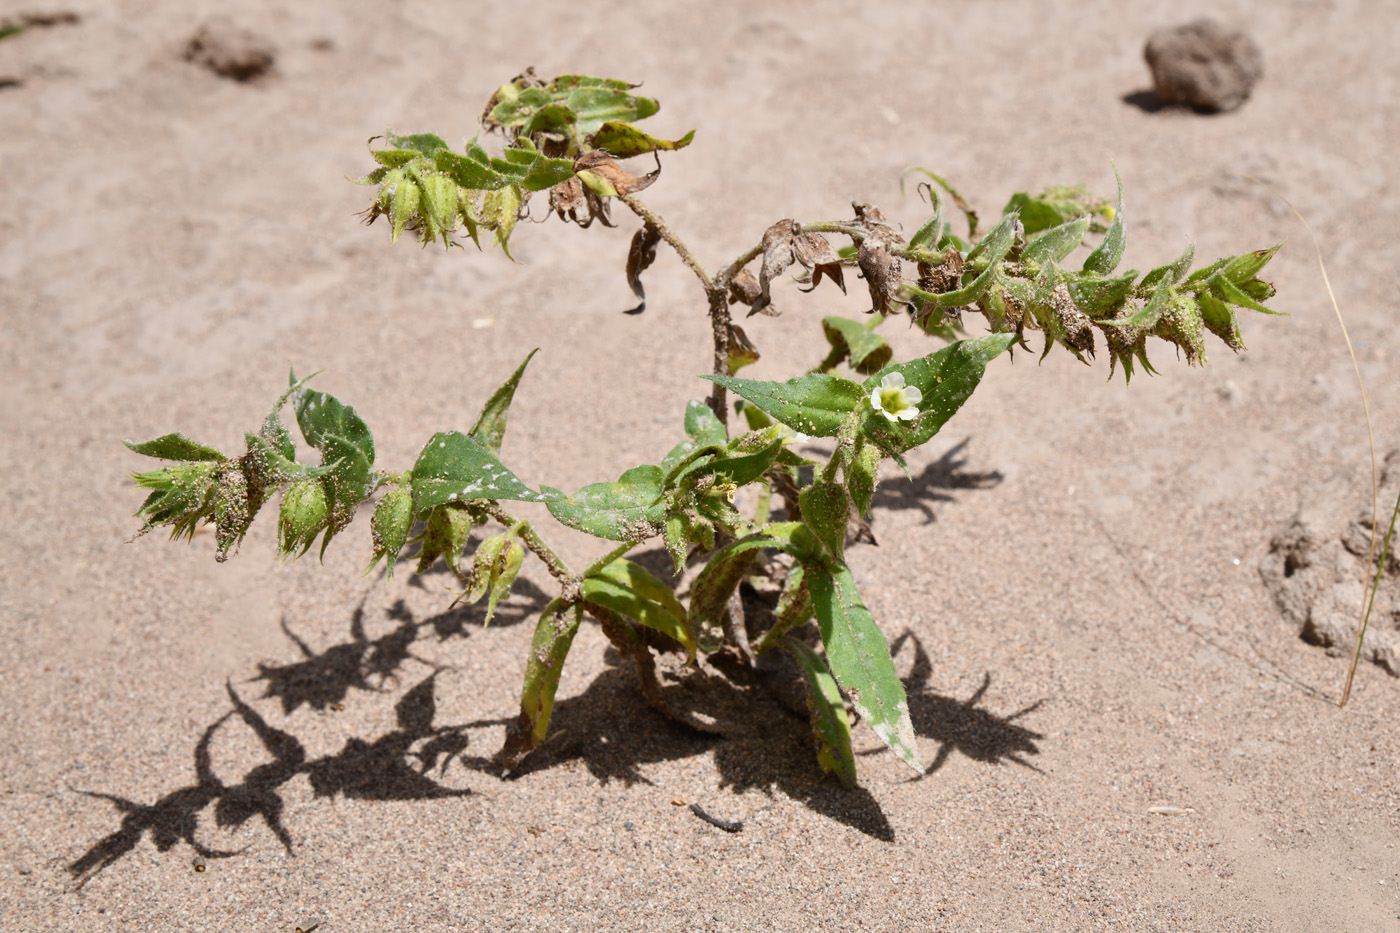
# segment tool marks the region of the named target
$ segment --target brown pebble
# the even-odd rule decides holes
[[[672,798],[670,802],[672,806],[686,806],[686,800],[676,797],[678,798]]]
[[[1249,97],[1254,85],[1263,74],[1263,57],[1257,45],[1244,33],[1230,30],[1210,19],[1199,19],[1178,27],[1159,30],[1151,35],[1143,53],[1152,73],[1156,97],[1164,103],[1186,105],[1204,112],[1223,112],[1236,109]]]

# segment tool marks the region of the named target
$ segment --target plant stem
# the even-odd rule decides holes
[[[691,251],[658,214],[653,211],[633,194],[618,194],[618,199],[648,224],[657,230],[661,236],[676,252],[682,260],[699,278],[707,293],[712,292],[715,287],[715,283]]]
[[[482,508],[489,516],[508,529],[515,529],[523,544],[543,562],[552,576],[567,586],[576,581],[565,563],[539,536],[527,521],[517,519],[504,510],[498,503],[492,500],[486,500]]]
[[[582,575],[585,578],[601,570],[624,555],[637,545],[633,542],[624,542],[587,566]]]
[[[1349,699],[1354,677],[1360,658],[1369,621],[1374,604],[1376,593],[1379,588],[1397,521],[1400,516],[1400,495],[1397,495],[1396,503],[1384,541],[1376,571],[1371,587],[1368,601],[1356,641],[1341,700],[1339,706],[1344,707]]]

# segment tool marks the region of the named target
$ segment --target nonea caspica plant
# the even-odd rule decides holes
[[[475,137],[461,152],[429,133],[372,138],[368,222],[385,218],[393,242],[408,232],[423,243],[492,240],[508,253],[518,222],[539,198],[564,222],[612,227],[619,204],[642,222],[631,238],[624,274],[644,310],[643,276],[662,243],[676,252],[699,281],[712,326],[713,362],[701,399],[677,404],[677,433],[655,461],[573,491],[525,485],[499,457],[510,407],[531,359],[523,360],[484,404],[470,429],[435,433],[406,470],[380,466],[371,430],[352,407],[295,376],[240,453],[224,453],[175,432],[128,447],[167,465],[132,477],[150,492],[137,514],[145,532],[161,525],[188,539],[202,523],[214,524],[218,560],[229,557],[260,510],[280,492],[277,545],[285,557],[325,550],[367,501],[378,497],[369,524],[373,555],[389,572],[413,545],[419,574],[441,560],[462,580],[461,602],[485,601],[488,622],[531,553],[557,582],[558,592],[540,613],[525,667],[520,709],[497,760],[509,769],[546,739],[560,674],[582,619],[591,616],[622,655],[635,661],[645,698],[666,714],[704,730],[716,725],[675,700],[662,681],[723,677],[742,684],[780,659],[804,681],[819,766],[850,786],[857,780],[850,730],[862,721],[912,770],[923,772],[906,698],[884,635],[864,603],[843,552],[863,532],[883,460],[905,466],[905,453],[929,441],[973,393],[991,360],[1038,339],[1047,355],[1057,344],[1084,361],[1106,352],[1110,373],[1150,372],[1148,337],[1170,342],[1192,365],[1206,362],[1206,332],[1240,350],[1239,308],[1262,312],[1274,289],[1258,276],[1278,246],[1223,258],[1192,270],[1195,248],[1147,273],[1117,271],[1126,238],[1121,185],[1113,203],[1074,186],[1015,195],[989,230],[959,193],[934,172],[915,168],[932,216],[907,238],[872,204],[854,203],[845,219],[773,222],[754,246],[713,272],[638,195],[660,177],[662,156],[687,147],[695,131],[671,141],[637,128],[660,107],[626,82],[575,74],[543,80],[528,71],[497,89],[480,120],[494,153]],[[771,285],[791,270],[810,287],[848,288],[848,278],[862,278],[871,304],[863,319],[823,318],[830,353],[814,369],[782,382],[751,380],[736,374],[759,357],[734,313],[778,315]],[[508,510],[511,502],[540,502],[559,524],[617,544],[581,571],[565,565],[538,528]],[[891,315],[910,321],[940,345],[926,356],[898,362],[876,328]],[[675,564],[670,582],[626,556],[650,539],[659,539]],[[304,463],[282,418],[288,407],[312,456]],[[811,438],[833,439],[825,462],[801,456]],[[963,236],[943,216],[946,201],[964,216]],[[984,317],[988,333],[969,337],[964,329],[973,314]],[[1092,250],[1071,269],[1066,260],[1088,239]],[[490,522],[497,531],[482,538],[472,531]],[[649,171],[624,167],[640,157]]]

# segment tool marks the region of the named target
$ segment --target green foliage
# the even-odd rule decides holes
[[[643,300],[640,277],[663,240],[697,273],[712,318],[714,372],[707,373],[709,400],[688,402],[673,444],[658,459],[574,492],[526,485],[502,460],[509,411],[535,350],[487,398],[469,432],[442,430],[426,443],[409,470],[380,472],[372,434],[355,409],[295,378],[235,457],[173,432],[129,448],[166,465],[132,476],[149,493],[137,512],[143,533],[160,526],[185,539],[212,522],[219,560],[235,549],[263,505],[281,489],[277,546],[284,557],[300,557],[321,537],[321,553],[373,495],[371,570],[383,559],[388,577],[405,547],[416,541],[419,574],[443,560],[463,584],[459,602],[485,601],[488,624],[533,552],[559,584],[559,593],[540,614],[525,665],[520,711],[498,760],[509,768],[545,740],[561,671],[586,611],[623,655],[635,660],[646,698],[669,711],[655,677],[653,651],[678,651],[698,671],[722,652],[733,665],[781,648],[795,660],[804,681],[820,767],[851,787],[857,778],[846,702],[896,755],[918,773],[924,769],[905,696],[884,636],[859,593],[845,554],[870,513],[882,465],[930,441],[968,399],[996,360],[1041,331],[1046,354],[1058,343],[1087,364],[1103,339],[1113,371],[1152,370],[1145,348],[1148,336],[1172,343],[1190,364],[1204,363],[1207,331],[1238,351],[1240,308],[1265,313],[1274,288],[1258,277],[1279,246],[1227,257],[1192,271],[1195,248],[1145,274],[1117,271],[1127,242],[1121,179],[1114,205],[1078,186],[1015,194],[984,236],[974,207],[939,174],[916,168],[931,214],[907,240],[872,204],[853,204],[850,219],[804,223],[786,217],[767,227],[760,242],[711,278],[672,229],[634,195],[659,177],[661,154],[687,147],[695,131],[672,140],[636,128],[660,106],[626,82],[570,74],[546,82],[528,71],[497,89],[481,119],[486,133],[501,136],[494,155],[477,135],[459,151],[435,134],[386,135],[362,184],[374,186],[368,218],[388,217],[391,241],[412,230],[424,243],[489,232],[504,249],[535,194],[547,192],[548,212],[587,228],[596,219],[611,227],[610,205],[618,200],[642,219],[624,266],[628,285]],[[869,317],[821,319],[830,353],[812,370],[783,381],[740,378],[734,372],[760,353],[730,317],[730,304],[773,316],[772,286],[794,267],[811,291],[828,280],[845,292],[845,269],[857,268],[870,293]],[[582,572],[572,572],[533,527],[503,508],[509,502],[541,503],[558,524],[618,544]],[[876,327],[897,312],[947,345],[901,362]],[[659,536],[678,578],[664,581],[624,554]],[[779,594],[770,612],[745,618],[744,583],[765,578]],[[280,413],[288,401],[315,462],[302,463]],[[945,195],[967,219],[967,239],[955,235],[943,216]],[[830,438],[820,461],[807,460],[793,449],[813,438]],[[652,156],[657,170],[637,176],[618,164],[636,156]],[[991,333],[967,338],[963,319],[983,315]],[[501,527],[473,544],[475,531],[490,521]],[[1081,247],[1089,251],[1077,270],[1065,266]],[[728,424],[729,392],[743,422]]]

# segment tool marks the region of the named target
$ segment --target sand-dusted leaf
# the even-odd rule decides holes
[[[717,456],[700,458],[676,474],[670,481],[672,486],[681,486],[705,475],[713,475],[740,488],[755,481],[769,469],[784,449],[784,439],[777,427],[763,431],[737,438],[730,443],[726,451]]]
[[[1207,284],[1212,294],[1216,297],[1230,304],[1245,307],[1262,313],[1274,315],[1278,314],[1257,301],[1223,274],[1217,274],[1209,279]]]
[[[688,439],[674,446],[663,460],[661,465],[665,474],[669,475],[675,468],[697,451],[707,447],[723,448],[728,442],[728,434],[725,426],[704,402],[689,400],[684,417],[684,429]]]
[[[298,423],[306,442],[321,452],[321,465],[328,469],[320,479],[326,490],[329,501],[330,516],[322,542],[322,553],[336,533],[351,521],[356,506],[371,494],[375,447],[369,428],[352,407],[345,405],[331,395],[307,388],[303,385],[291,392],[291,399]],[[292,373],[289,377],[294,386],[298,383]]]
[[[761,654],[778,647],[783,635],[808,621],[814,612],[810,593],[805,583],[805,571],[802,563],[797,563],[789,570],[774,613],[774,624],[753,647],[754,654]]]
[[[1202,292],[1197,295],[1197,300],[1205,326],[1232,349],[1238,351],[1245,348],[1235,312],[1225,303],[1207,292]]]
[[[599,537],[617,541],[640,541],[661,533],[665,517],[665,505],[662,500],[665,471],[658,465],[642,465],[624,472],[616,482],[591,484],[582,488],[573,496],[567,496],[562,491],[545,486],[541,488],[547,507],[554,518],[567,526]]]
[[[823,331],[832,348],[832,353],[823,364],[823,368],[833,367],[843,359],[849,358],[851,368],[863,374],[877,371],[888,363],[892,356],[892,349],[884,338],[872,332],[871,325],[878,324],[881,319],[877,317],[870,319],[870,323],[834,316],[822,318]]]
[[[438,150],[449,149],[448,144],[439,136],[428,133],[412,134],[400,136],[388,131],[385,138],[391,146],[400,151],[410,151],[419,155],[431,158]]]
[[[488,606],[483,621],[483,626],[489,626],[500,600],[506,596],[514,582],[522,566],[525,552],[520,542],[512,539],[498,556],[494,559],[486,570],[488,577]]]
[[[171,525],[171,539],[191,538],[199,525],[214,519],[214,500],[220,467],[219,462],[207,461],[180,462],[155,471],[133,473],[130,478],[143,488],[152,490],[135,515],[143,521],[143,527],[137,532],[139,536],[158,526]]]
[[[942,215],[943,201],[936,188],[927,183],[920,183],[920,189],[927,193],[933,212],[932,216],[921,226],[909,240],[910,250],[935,250],[942,235],[944,226]]]
[[[427,509],[446,503],[476,499],[541,501],[543,496],[523,483],[498,460],[486,443],[476,437],[450,431],[436,433],[420,452],[412,471],[412,488],[415,514],[421,514]]]
[[[585,600],[598,604],[662,633],[682,644],[693,658],[696,651],[696,639],[688,621],[687,610],[676,597],[670,587],[634,562],[620,558],[591,574],[582,581],[581,591]]]
[[[515,722],[508,727],[506,741],[497,758],[505,767],[512,767],[545,739],[552,715],[554,700],[563,666],[582,619],[582,604],[569,605],[561,598],[555,598],[544,609],[537,624],[528,657],[521,696],[521,712]]]
[[[628,90],[615,86],[589,86],[577,84],[568,90],[563,102],[578,115],[578,126],[584,134],[594,134],[607,123],[616,121],[633,122],[650,116],[659,111],[659,105],[654,99],[633,95]]]
[[[856,785],[856,767],[852,751],[850,723],[840,691],[824,660],[806,643],[792,637],[782,639],[781,645],[797,663],[803,675],[812,728],[818,749],[818,761],[822,771],[836,774],[843,786],[850,788]]]
[[[427,513],[424,530],[421,535],[421,545],[416,573],[421,574],[428,572],[436,561],[437,557],[442,556],[450,570],[459,577],[465,576],[460,564],[460,558],[475,524],[474,516],[459,502],[449,502],[432,507]]]
[[[905,384],[919,389],[922,397],[918,405],[920,415],[910,422],[893,423],[874,411],[864,419],[861,431],[886,453],[897,454],[921,445],[934,436],[971,395],[982,378],[986,365],[1016,342],[1016,335],[1002,333],[961,340],[923,358],[886,367],[868,378],[862,387],[863,395],[873,391],[887,374],[897,371],[904,376]]]
[[[134,452],[146,456],[160,459],[178,461],[198,461],[221,462],[229,459],[218,450],[201,444],[178,432],[173,432],[145,442],[124,441],[125,446]]]
[[[724,638],[724,622],[730,597],[750,570],[753,561],[764,548],[781,549],[805,559],[815,559],[818,547],[809,530],[801,527],[801,522],[770,525],[761,532],[743,537],[731,542],[712,554],[691,588],[688,623],[701,650],[711,652],[718,649]]]
[[[1018,219],[1015,214],[1008,214],[966,255],[967,263],[979,258],[987,263],[986,267],[969,285],[956,290],[940,293],[928,292],[904,282],[904,288],[909,292],[940,307],[949,308],[970,304],[976,301],[986,293],[996,278],[1002,261],[1015,243],[1017,232]]]
[[[1156,268],[1150,271],[1143,277],[1138,286],[1140,292],[1155,287],[1160,283],[1164,282],[1169,285],[1176,285],[1188,272],[1195,253],[1195,244],[1189,244],[1181,256],[1172,262]]]
[[[507,423],[507,415],[515,392],[526,368],[538,349],[532,350],[509,378],[494,392],[481,411],[475,424],[469,434],[487,447],[493,455],[499,456]]]
[[[1223,276],[1236,285],[1242,285],[1256,276],[1284,244],[1282,242],[1272,247],[1258,250],[1224,260]]]
[[[837,561],[843,561],[844,545],[849,508],[845,490],[841,484],[833,482],[817,482],[800,491],[799,504],[803,521],[829,554]]]
[[[1086,259],[1082,268],[1084,272],[1102,276],[1107,276],[1117,267],[1125,247],[1126,235],[1124,220],[1124,204],[1122,180],[1115,165],[1114,171],[1118,190],[1117,207],[1111,224],[1102,243]]]
[[[1132,293],[1137,276],[1136,270],[1130,270],[1117,278],[1099,278],[1065,273],[1064,283],[1076,307],[1091,319],[1098,320],[1113,314],[1122,307]]]
[[[514,173],[504,173],[492,167],[489,157],[485,156],[484,150],[479,151],[482,158],[475,157],[471,149],[465,156],[446,149],[436,152],[434,158],[435,167],[463,189],[488,191],[506,187],[518,178]]]
[[[629,249],[626,266],[626,276],[629,286],[640,301],[639,305],[624,313],[637,314],[644,312],[646,305],[645,292],[641,279],[641,273],[651,266],[656,257],[658,245],[661,239],[660,231],[650,223],[646,223],[634,234]]]
[[[376,506],[371,522],[373,550],[371,562],[364,573],[369,573],[381,559],[386,559],[386,576],[392,578],[393,570],[399,554],[406,542],[413,523],[412,491],[403,484],[393,484]]]
[[[695,134],[693,129],[677,140],[668,140],[653,136],[628,123],[620,121],[607,121],[592,136],[590,144],[596,148],[606,150],[616,158],[623,159],[645,154],[658,150],[674,150],[683,148],[692,142]]]
[[[904,177],[913,172],[921,173],[930,179],[945,191],[953,199],[954,203],[965,215],[969,227],[968,238],[975,238],[978,225],[978,215],[967,200],[948,182],[941,176],[926,168],[917,166],[906,170],[901,180],[901,193],[904,189]]]
[[[879,449],[872,444],[862,443],[858,446],[856,454],[843,467],[847,489],[858,513],[867,517],[870,513],[870,505],[878,480],[878,469],[881,457]]]
[[[1089,229],[1090,221],[1086,216],[1044,230],[1029,241],[1022,253],[1023,259],[1030,262],[1043,263],[1058,263],[1071,254],[1082,242]],[[1031,227],[1027,224],[1027,237],[1031,236]]]
[[[759,381],[714,375],[700,377],[722,385],[755,405],[777,420],[800,432],[813,436],[829,437],[835,436],[843,419],[860,405],[865,396],[858,384],[837,376],[819,373],[802,376],[783,382]]]
[[[483,198],[480,213],[480,221],[481,225],[495,232],[495,241],[503,250],[508,258],[512,258],[508,246],[508,240],[519,218],[519,212],[523,199],[520,188],[513,184],[493,191],[488,191]]]
[[[843,564],[832,570],[809,563],[805,570],[830,669],[862,718],[897,756],[919,774],[925,770],[918,752],[906,695],[889,653],[888,643],[861,599],[852,572]]]

